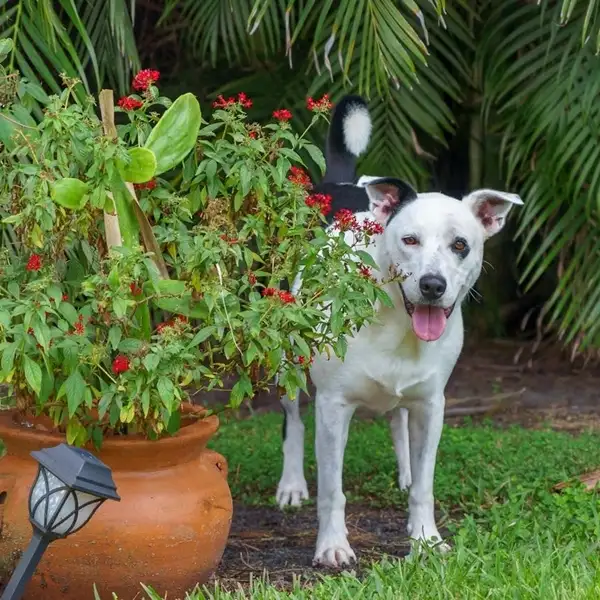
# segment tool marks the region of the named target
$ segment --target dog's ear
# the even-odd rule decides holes
[[[481,189],[472,192],[462,200],[471,210],[484,229],[485,240],[496,234],[504,227],[507,215],[514,205],[523,205],[523,202],[519,196],[511,193],[488,189]]]
[[[399,211],[401,207],[412,200],[416,199],[417,195],[414,189],[407,183],[399,179],[388,177],[383,178],[379,177],[363,176],[358,180],[357,185],[365,187],[369,200],[369,208],[378,222],[384,225]]]

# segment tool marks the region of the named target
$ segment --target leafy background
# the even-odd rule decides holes
[[[507,234],[490,244],[487,269],[478,286],[484,302],[469,308],[470,325],[483,334],[560,338],[570,349],[592,351],[600,347],[600,271],[598,216],[600,205],[600,122],[597,99],[600,86],[600,1],[592,0],[218,0],[0,0],[0,35],[16,42],[8,65],[42,87],[30,108],[35,118],[46,93],[57,92],[61,73],[81,78],[80,94],[95,93],[103,87],[113,87],[120,94],[128,93],[132,73],[142,66],[162,70],[161,88],[168,96],[193,90],[205,107],[217,94],[244,91],[255,99],[251,117],[264,121],[276,107],[291,108],[298,129],[307,124],[306,97],[329,93],[334,101],[348,91],[368,96],[374,120],[374,139],[360,169],[367,173],[400,175],[422,190],[437,189],[458,196],[475,187],[494,186],[518,191],[525,200],[525,208],[515,212]],[[311,132],[319,144],[325,131]]]

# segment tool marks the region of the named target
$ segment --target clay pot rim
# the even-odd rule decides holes
[[[107,436],[102,439],[102,450],[116,450],[135,447],[141,448],[142,446],[160,444],[163,449],[171,445],[179,446],[185,440],[204,438],[210,438],[218,430],[219,420],[215,414],[196,419],[183,426],[173,435],[165,435],[156,440],[151,440],[140,434]],[[7,438],[17,435],[25,435],[30,436],[43,445],[51,446],[65,441],[65,435],[57,432],[42,431],[34,428],[27,428],[15,423],[12,417],[15,413],[14,409],[0,410],[0,437],[8,447]],[[208,412],[205,408],[187,403],[183,403],[181,407],[183,415],[196,415],[200,416]]]

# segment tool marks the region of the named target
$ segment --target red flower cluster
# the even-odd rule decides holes
[[[282,122],[286,122],[292,119],[292,113],[287,109],[280,109],[273,112],[273,117],[278,120]]]
[[[303,187],[313,187],[309,175],[300,167],[292,166],[288,175],[288,179],[293,183]]]
[[[67,294],[65,292],[62,296],[62,301],[66,301],[65,302],[69,300],[69,298]]]
[[[226,108],[235,104],[238,103],[243,107],[248,109],[252,107],[253,101],[248,97],[246,93],[240,92],[237,97],[237,99],[234,97],[224,98],[223,95],[219,95],[216,100],[213,104],[213,108]]]
[[[271,287],[266,287],[268,288],[263,289],[262,294],[265,297],[277,297],[283,302],[287,304],[295,303],[295,297],[291,292],[287,291],[281,291]]]
[[[356,217],[352,211],[348,209],[341,209],[334,215],[335,224],[335,228],[341,231],[359,231],[359,226]]]
[[[257,131],[249,131],[248,136],[253,139],[257,139],[258,135]]]
[[[167,329],[175,327],[178,325],[182,325],[187,323],[188,321],[186,317],[182,315],[176,315],[174,318],[168,321],[158,324],[156,328],[157,333],[163,333]]]
[[[312,207],[318,207],[321,213],[325,216],[330,213],[332,209],[331,206],[332,198],[329,194],[316,193],[308,196],[305,200],[307,206]]]
[[[362,223],[362,231],[369,235],[383,234],[384,230],[383,226],[380,223],[367,219]]]
[[[336,213],[334,218],[335,224],[335,228],[341,231],[348,231],[350,230],[358,234],[365,234],[370,235],[383,234],[384,230],[383,226],[379,223],[368,219],[365,219],[360,225],[358,222],[353,212],[347,209],[341,209]]]
[[[140,108],[143,106],[143,102],[137,99],[130,96],[126,96],[119,99],[118,103],[117,103],[119,107],[123,109],[128,111],[132,111]]]
[[[147,182],[136,184],[134,184],[134,189],[139,190],[152,190],[156,188],[157,187],[157,183],[156,179],[153,179]]]
[[[80,314],[77,321],[74,326],[75,333],[78,335],[84,335],[85,333],[85,326],[83,322],[83,315]]]
[[[306,362],[306,358],[303,356],[299,356],[298,358],[298,362],[300,365],[304,365]],[[313,364],[314,361],[312,356],[311,356],[308,362],[309,365]]]
[[[158,81],[160,77],[160,72],[156,70],[144,69],[139,72],[134,78],[132,83],[132,87],[138,91],[146,91],[150,86]]]
[[[129,358],[123,355],[118,355],[114,360],[112,364],[112,370],[114,374],[118,375],[127,371],[130,369],[130,362]]]
[[[29,259],[26,266],[26,271],[39,271],[42,266],[42,261],[41,256],[36,254],[32,254]]]
[[[325,94],[320,100],[314,100],[311,96],[307,100],[307,107],[310,111],[315,112],[328,112],[333,106],[329,98],[329,94]]]

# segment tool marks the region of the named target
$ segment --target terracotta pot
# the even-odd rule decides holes
[[[106,501],[87,525],[70,537],[51,543],[25,593],[24,600],[85,600],[93,598],[93,586],[95,582],[102,600],[110,600],[114,591],[121,600],[131,600],[141,593],[140,581],[173,599],[185,598],[185,591],[207,581],[220,562],[229,534],[232,515],[232,500],[227,481],[227,463],[222,456],[205,448],[206,444],[218,427],[218,417],[191,420],[174,436],[152,442],[135,437],[106,438],[97,456],[111,468],[122,502]],[[30,455],[31,451],[53,446],[65,440],[60,435],[22,427],[15,423],[12,413],[0,413],[0,437],[6,445],[7,453],[0,461],[0,576],[8,577],[31,537],[31,526],[28,520],[28,494],[37,470],[37,464]],[[199,412],[203,409],[189,406],[185,412]]]

